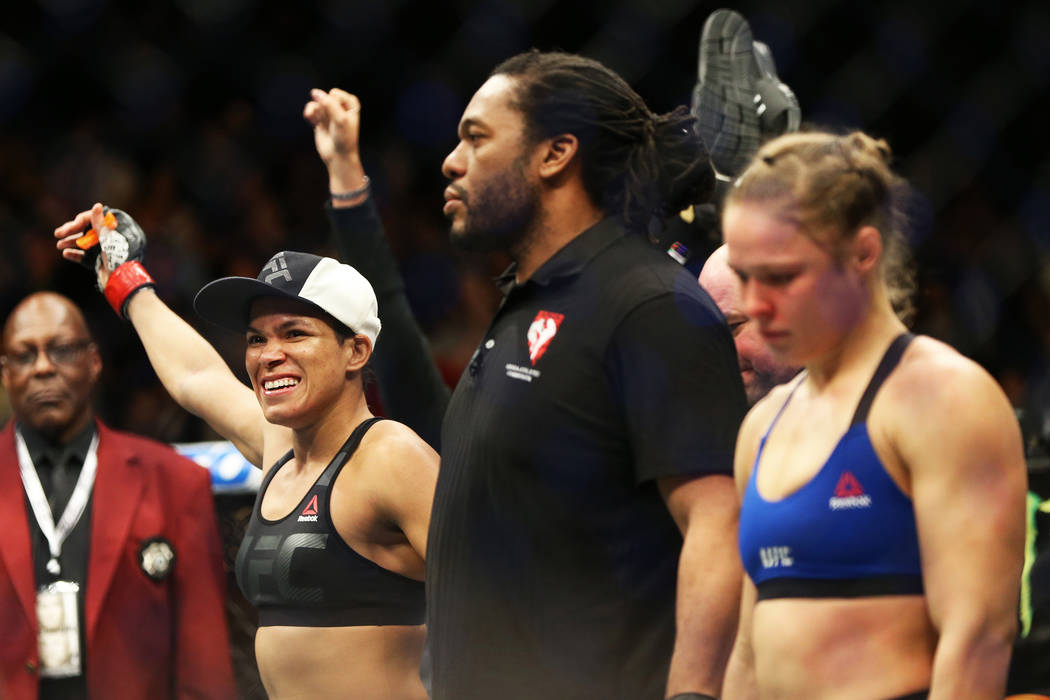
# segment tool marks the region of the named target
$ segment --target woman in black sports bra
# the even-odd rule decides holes
[[[739,542],[745,571],[740,625],[724,688],[724,698],[1002,698],[1015,626],[1015,609],[1023,554],[1025,471],[1019,430],[1006,397],[987,372],[946,345],[928,337],[911,338],[893,310],[896,287],[894,196],[900,185],[888,166],[889,147],[863,134],[802,133],[783,136],[766,144],[727,195],[722,222],[730,264],[740,279],[745,310],[778,360],[806,368],[798,379],[775,389],[751,410],[739,431],[735,468],[741,503]]]
[[[245,334],[247,344],[245,364],[252,386],[242,385],[210,344],[158,299],[142,266],[130,261],[110,273],[105,263],[99,270],[100,285],[134,324],[159,378],[178,403],[205,420],[265,473],[237,564],[238,583],[261,613],[255,655],[269,698],[357,698],[370,700],[427,698],[418,674],[424,639],[424,560],[428,525],[439,455],[405,425],[372,417],[365,399],[361,376],[380,329],[375,296],[369,283],[350,266],[306,253],[282,252],[270,259],[257,278],[223,278],[204,287],[195,300],[196,311],[207,320]],[[103,208],[98,204],[55,231],[66,258],[78,259],[69,247],[87,224],[103,230]]]

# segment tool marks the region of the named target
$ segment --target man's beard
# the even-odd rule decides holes
[[[745,384],[745,390],[749,406],[753,406],[757,401],[763,397],[774,387],[789,381],[797,375],[800,369],[796,367],[779,365],[771,366],[768,360],[760,365],[752,365],[753,376],[750,384]]]
[[[526,158],[523,156],[513,162],[509,168],[463,200],[465,212],[462,231],[450,230],[450,239],[453,245],[462,250],[476,252],[488,252],[497,251],[513,253],[521,247],[521,243],[533,226],[538,212],[538,198],[536,190],[528,181],[526,175]],[[452,185],[465,198],[468,194]]]

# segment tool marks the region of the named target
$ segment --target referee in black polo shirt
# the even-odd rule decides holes
[[[499,281],[505,298],[448,404],[441,433],[442,460],[429,535],[426,579],[433,699],[617,699],[703,698],[717,696],[735,629],[741,573],[735,548],[736,499],[731,476],[735,435],[747,407],[732,338],[715,305],[690,274],[644,239],[650,220],[705,198],[714,178],[685,110],[656,116],[621,78],[594,61],[570,54],[529,52],[504,61],[474,95],[459,124],[459,143],[444,162],[446,213],[453,243],[466,250],[507,250],[515,261]],[[415,385],[416,400],[427,405],[437,393],[435,374],[414,366],[429,362],[410,316],[386,246],[376,243],[379,227],[357,152],[358,102],[346,92],[315,92],[305,111],[330,174],[333,225],[345,251],[368,249],[367,258],[347,257],[368,271],[384,309],[385,332],[399,339],[381,368],[431,380]]]

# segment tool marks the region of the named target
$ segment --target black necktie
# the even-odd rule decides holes
[[[51,464],[51,486],[48,501],[51,509],[54,522],[58,522],[69,499],[70,491],[70,470],[68,462],[68,456],[64,454],[65,459],[61,458]]]

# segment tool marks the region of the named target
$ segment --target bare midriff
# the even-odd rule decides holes
[[[292,700],[300,698],[340,697],[349,700],[426,700],[426,695],[419,677],[419,667],[425,634],[424,626],[304,627],[273,626],[258,628],[255,644],[257,663],[264,686],[271,700]]]
[[[763,600],[757,603],[753,612],[752,639],[755,661],[755,674],[760,696],[764,698],[892,698],[928,688],[937,638],[922,596],[880,596],[854,599],[809,599],[787,598]]]

